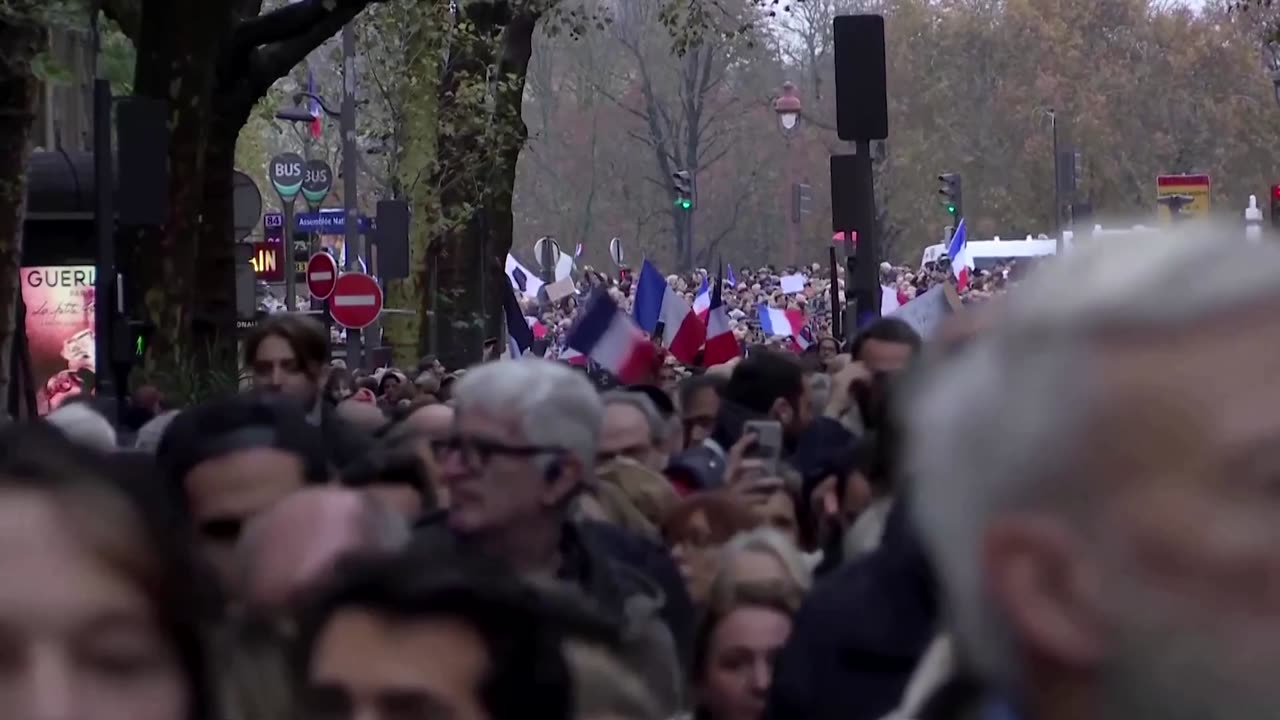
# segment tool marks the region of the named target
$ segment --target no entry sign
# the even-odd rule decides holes
[[[308,291],[313,299],[322,300],[328,299],[334,292],[338,278],[338,271],[336,262],[332,255],[322,251],[312,255],[307,262],[305,274]]]
[[[339,275],[330,300],[330,312],[335,322],[348,329],[361,330],[376,321],[383,307],[383,294],[376,280],[364,273],[350,272]]]

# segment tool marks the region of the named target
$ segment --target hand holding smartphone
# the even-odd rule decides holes
[[[752,420],[746,422],[744,426],[744,435],[754,435],[755,441],[744,452],[744,457],[763,461],[767,474],[771,475],[776,474],[783,449],[783,433],[781,423],[773,420]]]

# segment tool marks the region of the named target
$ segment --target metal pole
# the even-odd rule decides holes
[[[1063,251],[1063,240],[1061,232],[1061,219],[1062,215],[1059,145],[1059,137],[1056,119],[1056,111],[1050,111],[1052,138],[1053,166],[1054,181],[1052,229],[1056,240],[1056,252],[1060,255]]]
[[[295,228],[295,198],[283,203],[284,239],[283,250],[285,269],[286,299],[286,308],[289,313],[297,311],[296,298],[296,269],[294,240]]]
[[[787,199],[787,244],[785,256],[787,266],[794,268],[796,263],[797,236],[799,224],[799,219],[797,215],[798,208],[791,205],[796,202],[795,193],[796,180],[795,163],[793,155],[791,138],[788,134],[785,147],[786,157],[786,191],[785,195]]]
[[[355,107],[355,38],[352,24],[348,22],[342,29],[343,73],[343,96],[341,109],[340,128],[342,136],[343,158],[344,245],[346,249],[346,271],[356,271],[359,266],[359,258],[364,256],[359,227]],[[347,366],[352,369],[364,367],[363,345],[360,331],[348,329],[347,334]]]
[[[332,319],[327,298],[321,301],[318,309],[315,304],[314,298],[308,298],[311,311],[320,310],[322,320],[324,328],[324,337],[327,345],[330,341],[331,335]],[[309,244],[308,257],[323,250],[320,232],[308,232],[308,238]],[[313,142],[311,134],[303,134],[304,152],[304,159],[310,161]],[[297,132],[297,123],[291,125]],[[318,212],[321,208],[317,207],[313,210]]]
[[[113,317],[115,313],[117,271],[116,266],[114,180],[112,141],[112,90],[108,80],[98,77],[94,82],[94,101],[93,105],[96,249],[96,264],[94,309],[95,313],[94,330],[96,359],[95,370],[95,391],[100,398],[115,398],[117,391],[113,375],[116,361],[113,352]]]
[[[870,141],[860,140],[856,142],[857,172],[858,181],[856,187],[861,197],[853,200],[858,210],[858,234],[851,276],[846,278],[846,300],[852,299],[850,317],[845,323],[852,328],[847,337],[854,338],[862,316],[878,317],[880,313],[880,296],[878,242],[878,231],[875,225],[876,218],[873,168],[870,149]]]

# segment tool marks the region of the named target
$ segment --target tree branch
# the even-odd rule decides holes
[[[333,5],[332,9],[317,17],[313,25],[307,28],[301,28],[290,37],[262,47],[241,47],[248,52],[249,86],[256,102],[276,80],[284,76],[313,50],[335,34],[348,22],[358,15],[370,2],[379,0],[311,0],[308,4]],[[265,17],[281,12],[277,10]]]
[[[232,37],[231,49],[232,53],[247,53],[258,47],[295,38],[323,21],[331,15],[353,9],[351,17],[360,12],[367,4],[384,0],[301,0],[244,21],[236,27]]]

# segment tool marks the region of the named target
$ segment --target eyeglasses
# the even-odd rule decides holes
[[[485,467],[497,456],[512,457],[533,457],[545,454],[558,454],[564,451],[560,448],[541,446],[531,446],[509,445],[480,438],[452,437],[431,443],[438,460],[442,460],[454,452],[460,452],[464,463],[471,467]]]

